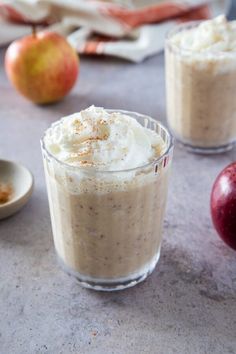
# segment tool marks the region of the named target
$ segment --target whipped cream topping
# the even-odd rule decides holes
[[[220,15],[214,19],[205,21],[195,28],[184,30],[172,36],[170,40],[173,44],[184,50],[189,50],[193,52],[204,53],[231,52],[236,50],[236,21],[228,21],[224,15]]]
[[[46,149],[59,160],[73,166],[86,167],[93,167],[100,170],[108,170],[113,171],[133,168],[141,166],[156,159],[164,152],[166,146],[162,138],[156,132],[144,127],[133,118],[118,112],[110,113],[102,108],[92,106],[87,109],[63,118],[58,122],[54,123],[46,132],[44,140]]]

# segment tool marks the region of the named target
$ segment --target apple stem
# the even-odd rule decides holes
[[[36,25],[34,24],[32,24],[32,33],[33,37],[36,37]]]

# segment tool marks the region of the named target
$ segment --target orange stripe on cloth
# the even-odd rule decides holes
[[[93,34],[92,36],[88,37],[85,43],[77,48],[80,53],[89,54],[102,54],[104,50],[104,45],[107,43],[113,43],[118,41],[118,39],[113,37],[110,37],[102,35]]]
[[[182,15],[189,11],[189,6],[185,5],[178,4],[170,1],[162,4],[154,5],[146,7],[139,9],[132,10],[119,7],[116,5],[110,5],[99,7],[97,8],[101,13],[105,15],[110,16],[119,21],[124,25],[128,26],[132,28],[139,26],[143,24],[159,22],[168,19]]]
[[[184,15],[179,18],[179,22],[185,22],[197,20],[203,20],[211,18],[211,14],[210,9],[208,5],[204,5],[197,8],[195,8],[190,11]]]
[[[80,53],[89,54],[102,54],[103,50],[103,42],[101,41],[87,41],[82,47],[78,48],[78,49]]]
[[[23,23],[27,20],[26,19],[21,13],[17,11],[12,7],[10,5],[2,4],[0,1],[0,15],[1,15],[5,18],[11,21],[16,22]]]
[[[0,3],[0,16],[2,16],[6,19],[11,22],[22,24],[31,25],[36,24],[45,26],[51,23],[53,21],[49,21],[49,19],[45,19],[47,18],[37,21],[33,21],[22,14],[18,11],[13,8],[12,6],[1,3],[1,0]]]

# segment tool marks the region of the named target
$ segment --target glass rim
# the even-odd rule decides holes
[[[175,50],[177,52],[181,53],[194,54],[202,56],[206,56],[210,54],[221,55],[236,55],[236,50],[230,51],[219,51],[215,52],[211,51],[207,52],[194,52],[193,50],[189,49],[184,49],[179,47],[175,44],[171,43],[170,40],[175,33],[178,33],[177,30],[186,28],[186,30],[190,30],[192,28],[199,26],[200,24],[210,20],[212,19],[206,19],[204,20],[196,20],[185,22],[179,23],[177,24],[167,32],[165,39],[165,44],[169,46]]]
[[[51,159],[56,161],[59,164],[71,170],[102,174],[109,174],[131,172],[137,171],[160,163],[164,158],[170,154],[174,145],[174,140],[172,135],[170,131],[159,121],[147,115],[131,111],[122,110],[118,109],[106,109],[107,112],[117,112],[128,115],[132,114],[138,117],[146,118],[150,121],[160,126],[164,130],[167,135],[169,139],[168,144],[164,152],[160,156],[149,162],[137,167],[127,169],[117,170],[101,170],[96,168],[88,167],[75,166],[60,160],[51,153],[47,148],[45,144],[45,140],[46,132],[52,127],[57,124],[59,124],[64,117],[61,118],[55,122],[52,123],[49,128],[46,129],[43,135],[40,140],[41,148]]]

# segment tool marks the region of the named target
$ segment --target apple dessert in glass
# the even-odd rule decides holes
[[[166,60],[166,77],[167,111],[168,124],[175,137],[193,152],[206,153],[214,153],[226,151],[232,148],[236,140],[236,102],[235,98],[236,86],[236,21],[228,22],[224,16],[220,16],[214,19],[201,22],[197,21],[181,24],[171,31],[167,37],[165,50]]]
[[[83,286],[98,290],[117,290],[132,286],[145,279],[154,269],[159,259],[162,235],[162,225],[167,195],[168,179],[171,164],[173,147],[171,135],[162,124],[147,116],[136,113],[122,111],[106,110],[92,106],[85,110],[63,118],[52,125],[41,140],[55,247],[58,257],[65,270],[76,277]]]

